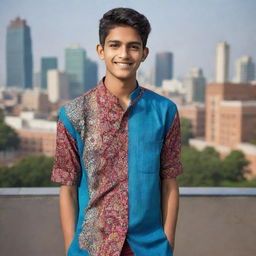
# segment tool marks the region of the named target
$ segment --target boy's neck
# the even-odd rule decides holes
[[[107,89],[114,95],[122,101],[127,101],[130,99],[130,95],[132,91],[134,91],[137,85],[136,82],[136,78],[135,76],[129,79],[125,80],[121,80],[116,78],[112,76],[107,74],[105,78],[104,83]]]

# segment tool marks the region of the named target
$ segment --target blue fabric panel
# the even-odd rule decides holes
[[[133,106],[131,106],[131,111],[129,115],[128,128],[128,185],[129,207],[129,226],[127,236],[128,242],[136,256],[146,256],[151,255],[158,256],[172,256],[172,249],[163,230],[161,212],[161,182],[159,174],[160,168],[160,160],[161,150],[165,136],[172,124],[177,110],[176,106],[173,102],[166,98],[150,91],[146,90],[140,100]]]

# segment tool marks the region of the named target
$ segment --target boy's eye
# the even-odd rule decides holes
[[[119,45],[117,44],[110,44],[110,47],[117,47]]]
[[[139,46],[135,45],[132,45],[131,48],[137,50],[139,49]]]

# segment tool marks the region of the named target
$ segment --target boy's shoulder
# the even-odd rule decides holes
[[[143,94],[145,99],[147,99],[153,104],[159,105],[161,107],[173,108],[177,108],[176,103],[175,103],[169,98],[165,96],[161,95],[160,94],[155,92],[152,90],[142,86],[140,86],[144,91],[144,93]]]
[[[95,98],[95,94],[97,87],[94,87],[85,93],[69,101],[62,106],[65,110],[67,113],[74,112],[78,113],[79,111],[83,111],[91,100]]]

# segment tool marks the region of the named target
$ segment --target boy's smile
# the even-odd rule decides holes
[[[142,41],[140,36],[136,29],[128,26],[118,26],[110,30],[105,40],[104,48],[100,45],[97,46],[97,51],[101,59],[105,61],[106,69],[106,76],[110,76],[122,80],[129,80],[132,78],[136,79],[136,72],[141,62],[144,61],[148,54],[148,49],[143,47]]]

